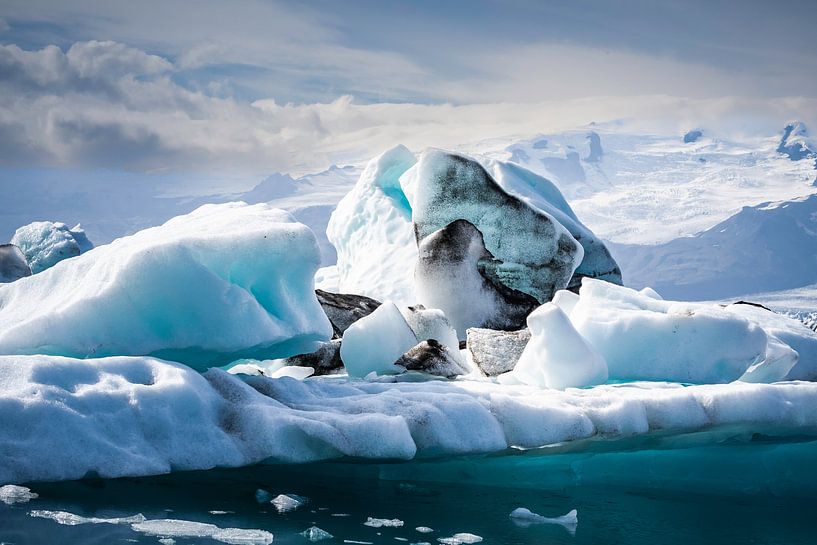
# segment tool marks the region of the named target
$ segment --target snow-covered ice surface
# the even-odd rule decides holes
[[[343,377],[323,377],[300,381],[291,378],[239,377],[214,368],[202,375],[184,366],[143,358],[116,358],[81,360],[42,356],[7,356],[0,359],[0,483],[74,479],[93,474],[106,478],[268,462],[303,462],[348,457],[376,460],[405,460],[433,455],[502,452],[510,447],[533,448],[592,437],[612,441],[659,431],[669,434],[731,426],[750,433],[772,427],[783,433],[812,436],[817,428],[817,384],[804,382],[683,386],[671,383],[631,383],[561,391],[472,380],[415,382],[351,381]],[[42,448],[57,443],[60,449]]]
[[[263,205],[230,204],[206,205],[193,212],[60,263],[46,271],[0,287],[0,353],[15,354],[41,353],[85,357],[112,355],[156,355],[203,369],[215,364],[222,365],[243,356],[279,357],[310,350],[316,341],[329,339],[332,329],[313,292],[313,276],[319,265],[318,249],[312,232],[283,211]]]

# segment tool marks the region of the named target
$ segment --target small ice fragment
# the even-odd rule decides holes
[[[373,542],[363,541],[352,540],[344,539],[343,542],[348,544],[359,545],[374,545]]]
[[[209,511],[209,513],[213,515],[222,515],[234,513],[233,511],[213,510]]]
[[[405,538],[401,537],[394,536],[396,537],[393,538],[397,541],[404,542],[408,542],[409,540]]]
[[[469,545],[474,543],[478,543],[484,540],[482,537],[474,534],[468,533],[455,533],[452,537],[446,538],[438,538],[438,542],[439,542],[445,545]]]
[[[364,525],[375,528],[388,527],[401,527],[404,525],[404,521],[397,519],[383,519],[368,517]]]
[[[307,503],[308,499],[302,496],[291,494],[280,494],[269,502],[276,507],[278,513],[287,513],[295,510]]]
[[[349,517],[352,515],[348,513],[331,513],[330,517],[331,516],[336,517]]]
[[[412,543],[409,545],[432,545],[428,542],[417,542],[416,543]]]
[[[186,538],[197,537],[208,538],[232,545],[269,545],[273,540],[273,534],[263,530],[254,529],[220,528],[211,524],[175,519],[156,519],[132,524],[130,529],[143,534],[164,537],[182,537]]]
[[[38,493],[34,493],[28,488],[15,485],[7,485],[0,487],[0,501],[8,505],[19,503],[26,503],[29,501],[38,497]]]
[[[420,526],[415,528],[416,531],[422,533],[430,533],[434,531],[432,528],[424,526]]]
[[[533,512],[526,508],[520,507],[511,512],[510,517],[514,524],[523,527],[527,527],[536,524],[557,524],[563,526],[573,535],[578,524],[577,511],[574,509],[562,516],[552,518],[543,516]]]
[[[85,517],[64,511],[34,510],[29,512],[29,516],[39,518],[44,518],[53,520],[59,524],[71,526],[86,524],[129,524],[145,522],[146,518],[141,513],[129,517],[107,518]]]
[[[157,541],[163,545],[175,545],[176,541],[174,539],[170,538],[161,538]]]
[[[316,526],[313,526],[301,533],[301,535],[305,537],[312,542],[316,542],[322,540],[329,539],[335,536],[321,529]]]
[[[261,504],[268,503],[272,500],[272,496],[270,492],[262,489],[257,489],[255,492],[255,498],[257,502]]]

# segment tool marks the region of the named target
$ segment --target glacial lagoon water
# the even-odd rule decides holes
[[[274,534],[274,543],[307,545],[311,542],[302,533],[314,526],[334,536],[319,542],[325,544],[458,543],[446,539],[462,533],[466,543],[480,537],[485,544],[738,544],[812,544],[817,542],[817,441],[812,437],[779,437],[722,430],[717,433],[695,434],[625,442],[572,445],[549,450],[505,453],[501,455],[420,460],[407,463],[372,464],[340,461],[294,466],[275,465],[172,474],[159,477],[28,484],[40,496],[27,503],[0,506],[0,542],[7,544],[103,544],[130,543],[173,544],[260,543],[252,535],[222,534],[216,538],[181,536],[184,532],[141,532],[126,522],[108,523],[100,521],[69,525],[55,521],[57,511],[104,520],[142,515],[148,520],[169,519],[211,524],[221,528],[255,529]],[[574,527],[551,524],[519,525],[508,516],[518,506],[551,518],[577,509],[579,523]],[[273,504],[256,502],[257,490],[308,497],[306,505],[280,514]],[[391,525],[365,524],[369,518],[401,521]]]

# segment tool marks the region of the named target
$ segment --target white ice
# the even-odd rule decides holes
[[[337,251],[337,287],[339,292],[365,295],[382,301],[387,299],[404,306],[415,304],[412,269],[418,255],[411,219],[411,207],[402,191],[399,181],[400,176],[416,162],[414,155],[403,146],[396,146],[370,161],[352,190],[339,202],[328,223],[326,235]]]
[[[521,507],[512,511],[509,516],[516,526],[526,527],[539,524],[553,524],[560,525],[567,529],[571,534],[575,534],[576,528],[578,524],[577,510],[573,509],[566,514],[558,517],[546,517],[533,512],[526,508]]]
[[[301,507],[307,503],[307,499],[303,497],[293,494],[280,494],[271,500],[270,502],[276,509],[280,513],[285,513],[294,511]]]
[[[31,491],[29,488],[15,485],[7,485],[3,486],[0,486],[0,502],[10,505],[17,503],[26,503],[33,499],[37,498],[38,494]]]
[[[135,531],[146,535],[166,537],[199,538],[207,538],[232,545],[267,545],[273,542],[273,533],[258,529],[221,528],[212,524],[173,519],[158,519],[156,520],[147,520],[131,524],[131,528]]]
[[[515,379],[523,383],[544,388],[564,389],[570,387],[581,387],[604,383],[608,378],[607,364],[603,356],[576,331],[567,315],[556,304],[546,303],[532,312],[526,320],[532,336],[512,372]]]
[[[585,278],[581,286],[579,299],[570,314],[570,320],[581,336],[603,356],[607,363],[610,378],[634,380],[664,380],[677,382],[708,383],[729,382],[739,379],[749,367],[766,359],[768,338],[764,330],[755,323],[715,305],[678,302],[660,300],[629,289],[604,282]]]
[[[312,278],[320,260],[313,233],[285,212],[265,206],[231,203],[220,205],[206,205],[185,216],[176,217],[161,226],[148,229],[59,264],[43,272],[0,287],[0,353],[15,354],[41,353],[87,357],[111,355],[157,355],[204,369],[212,365],[222,365],[243,356],[262,354],[268,357],[280,357],[311,350],[316,342],[331,337],[331,327],[315,296]]]
[[[315,542],[327,539],[333,538],[334,536],[328,532],[316,526],[312,526],[300,534],[311,542]]]
[[[417,338],[398,308],[391,301],[384,301],[374,312],[352,324],[344,333],[340,351],[340,355],[348,374],[353,377],[364,377],[373,372],[379,375],[398,372],[399,370],[394,364],[402,355],[417,344]]]
[[[70,228],[65,224],[59,222],[42,221],[29,224],[17,229],[10,242],[19,247],[23,253],[34,274],[41,272],[68,258],[77,256],[92,249],[94,245],[90,242],[80,225]]]
[[[405,382],[369,382],[336,377],[320,377],[299,381],[291,378],[239,377],[214,368],[202,375],[186,367],[149,358],[131,357],[80,360],[48,356],[0,356],[0,444],[5,446],[0,461],[0,484],[16,484],[42,480],[78,479],[92,472],[104,478],[161,474],[173,471],[242,466],[267,461],[290,463],[349,457],[377,460],[406,460],[425,453],[456,454],[501,452],[509,447],[531,448],[598,436],[611,440],[660,430],[668,434],[728,425],[746,432],[765,430],[768,425],[809,436],[817,424],[817,382],[785,382],[773,384],[734,383],[687,386],[661,382],[602,385],[587,389],[552,390],[522,385],[501,385],[488,380]],[[60,449],[42,449],[46,444],[60,444]]]
[[[400,527],[404,526],[404,521],[397,519],[385,519],[379,518],[367,517],[367,521],[363,524],[370,527],[378,528],[385,527]]]
[[[484,541],[482,537],[471,533],[463,532],[465,533],[457,533],[450,537],[444,538],[438,538],[437,541],[445,545],[468,545]]]

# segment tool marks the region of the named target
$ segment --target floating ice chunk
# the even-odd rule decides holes
[[[394,540],[402,542],[407,542],[410,541],[406,538],[400,537],[395,535]]]
[[[32,273],[24,255],[18,247],[12,244],[0,244],[0,283],[9,283],[25,277],[31,276]]]
[[[154,355],[187,364],[200,370],[250,356],[280,357],[313,350],[314,343],[331,337],[331,327],[316,298],[311,280],[320,258],[313,233],[285,212],[262,204],[249,206],[239,202],[219,205],[205,205],[191,213],[98,248],[41,273],[13,283],[0,285],[0,354],[44,353],[86,358],[110,355]]]
[[[19,247],[22,251],[34,274],[41,272],[68,258],[77,256],[93,248],[93,244],[88,239],[83,230],[79,224],[70,230],[65,223],[46,221],[42,222],[34,222],[18,229],[12,238],[11,243]]]
[[[420,526],[415,528],[416,531],[422,533],[432,533],[434,530],[432,528],[424,526]]]
[[[581,337],[563,311],[553,303],[545,303],[528,316],[527,323],[532,335],[513,371],[514,377],[524,383],[544,388],[564,389],[570,387],[583,387],[603,383],[608,379],[607,365],[603,357]]]
[[[19,503],[26,503],[33,499],[37,498],[38,494],[31,491],[29,488],[15,485],[6,485],[0,487],[0,501],[8,505]]]
[[[369,517],[367,517],[367,520],[364,525],[375,528],[388,527],[400,527],[404,526],[404,521],[397,519],[384,519]]]
[[[37,510],[32,510],[28,514],[33,517],[50,519],[62,525],[72,526],[86,524],[133,524],[145,522],[146,518],[140,513],[132,516],[124,517],[105,518],[93,517],[86,517],[63,511]]]
[[[362,541],[345,539],[344,538],[343,542],[348,544],[359,545],[374,545],[374,542]]]
[[[484,541],[482,537],[471,533],[457,533],[452,536],[447,538],[438,538],[437,541],[445,545],[465,545],[477,543]]]
[[[334,537],[332,534],[323,530],[316,526],[312,526],[300,534],[305,537],[310,541],[315,542],[327,539],[330,539]]]
[[[509,516],[514,523],[519,526],[526,527],[538,524],[556,524],[565,527],[571,534],[575,534],[577,524],[578,524],[577,510],[573,509],[566,514],[562,516],[550,518],[534,513],[528,509],[520,507],[511,512]]]
[[[654,299],[631,289],[588,278],[583,281],[579,299],[570,316],[573,326],[606,360],[610,378],[626,380],[664,380],[689,383],[724,383],[736,380],[751,366],[766,358],[767,335],[759,326],[716,305],[675,302]]]
[[[209,513],[213,515],[222,515],[234,513],[233,511],[217,510],[210,510]]]
[[[369,161],[354,188],[339,202],[328,223],[327,237],[337,250],[337,285],[340,292],[361,294],[380,300],[391,300],[401,305],[415,305],[413,267],[418,256],[411,216],[411,208],[399,185],[399,177],[417,161],[414,156],[405,146],[398,146]]]
[[[158,519],[156,520],[148,520],[131,524],[131,529],[137,532],[152,536],[194,538],[208,538],[232,545],[267,545],[273,542],[273,534],[263,530],[255,529],[221,528],[211,524],[175,519]]]
[[[175,545],[176,541],[174,539],[170,538],[161,538],[157,541],[163,545]]]
[[[394,364],[402,355],[417,344],[417,338],[396,306],[389,301],[385,301],[374,312],[352,324],[345,332],[339,353],[350,377],[364,377],[370,373],[385,374],[399,372]]]
[[[276,508],[279,513],[287,513],[296,510],[304,505],[308,502],[307,498],[292,494],[280,494],[270,501]]]

